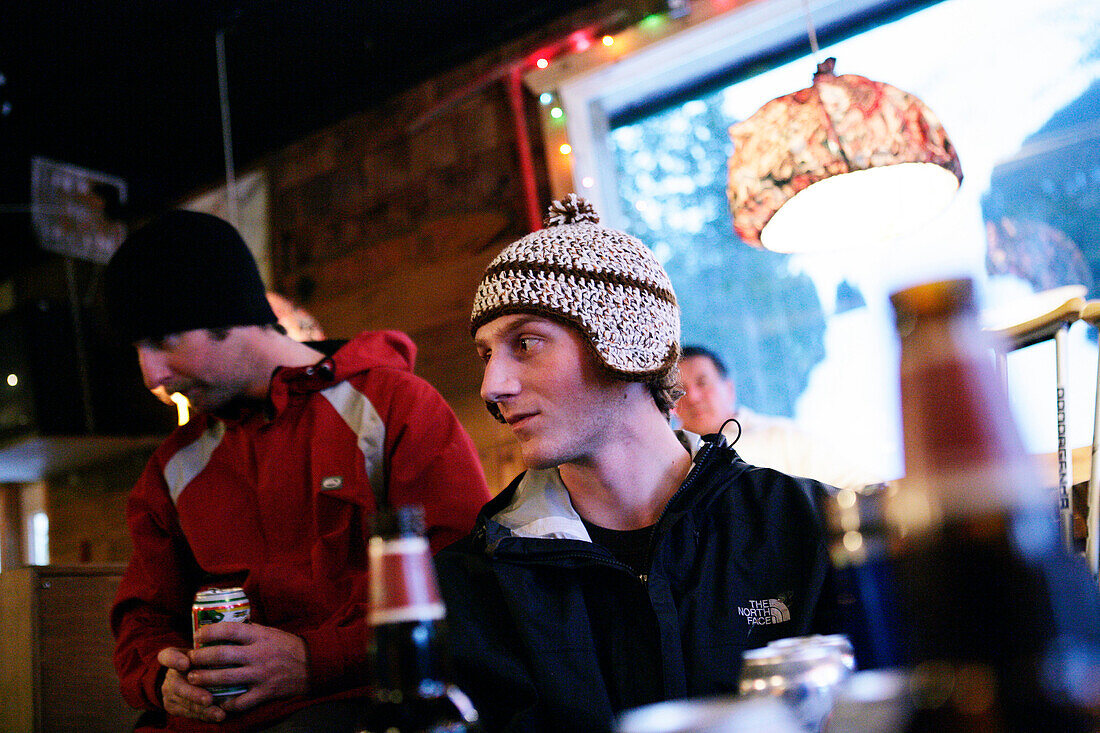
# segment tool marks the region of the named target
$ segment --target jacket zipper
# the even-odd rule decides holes
[[[714,444],[708,442],[700,450],[693,461],[693,468],[666,505],[654,526],[654,531],[650,540],[646,561],[646,568],[650,567],[658,535],[658,528],[666,515],[669,507],[681,493],[685,491],[697,481],[703,465],[709,457],[710,452],[714,449]],[[637,578],[644,586],[648,586],[648,573],[638,576],[631,567],[613,557],[608,557],[601,553],[571,550],[555,554],[560,557],[599,560],[602,564],[620,568]]]
[[[710,453],[715,447],[714,443],[704,441],[704,445],[693,460],[693,465],[688,475],[674,494],[666,504],[654,526],[654,530],[650,539],[646,560],[646,568],[652,566],[652,557],[657,543],[660,527],[670,507],[680,495],[696,482],[704,464],[709,458]],[[643,579],[643,583],[648,584],[648,574]]]
[[[560,551],[554,553],[555,557],[562,558],[572,558],[598,560],[602,565],[619,568],[624,570],[631,576],[640,578],[629,565],[611,556],[609,552],[606,555],[598,552],[592,551],[568,550],[570,551]],[[645,579],[641,581],[645,584]]]
[[[708,460],[710,452],[716,447],[713,443],[706,442],[694,458],[692,468],[688,475],[674,494],[667,503],[654,526],[654,531],[650,539],[646,560],[646,568],[652,566],[652,558],[658,536],[658,529],[667,513],[668,509],[678,496],[685,491],[697,481],[703,465]],[[621,568],[638,579],[644,586],[648,586],[648,574],[637,575],[631,567],[613,557],[608,558],[596,552],[566,551],[559,556],[596,559],[607,565]]]

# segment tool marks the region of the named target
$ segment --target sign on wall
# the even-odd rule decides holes
[[[32,177],[31,194],[33,226],[41,247],[50,251],[76,258],[105,263],[126,236],[127,230],[125,223],[114,219],[115,208],[126,202],[127,190],[125,180],[71,165],[37,157],[32,160]]]

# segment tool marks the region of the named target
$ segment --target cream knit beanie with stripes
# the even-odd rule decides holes
[[[504,314],[537,313],[574,325],[588,338],[598,357],[612,374],[630,381],[644,381],[667,373],[676,366],[679,357],[680,313],[669,277],[652,252],[640,241],[623,232],[598,225],[599,217],[588,202],[572,193],[549,207],[543,228],[507,246],[488,266],[474,298],[470,327],[472,334],[482,325]]]

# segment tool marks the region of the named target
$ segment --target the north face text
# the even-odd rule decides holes
[[[778,599],[767,599],[763,600],[748,600],[748,607],[738,607],[739,614],[745,617],[749,625],[765,625],[781,623],[790,620],[790,612],[785,603]]]

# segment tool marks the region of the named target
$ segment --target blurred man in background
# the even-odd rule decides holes
[[[770,467],[791,475],[813,478],[835,487],[858,490],[880,480],[857,466],[819,438],[809,435],[788,418],[758,414],[738,404],[736,387],[723,361],[716,353],[699,346],[684,346],[680,366],[681,378],[685,392],[676,405],[674,412],[684,430],[701,435],[721,432],[742,458],[750,464]]]

